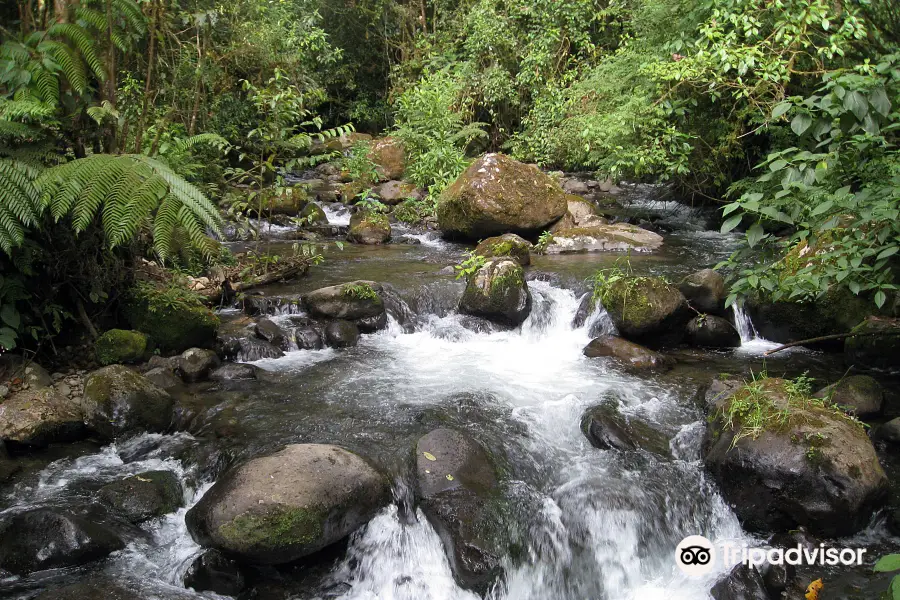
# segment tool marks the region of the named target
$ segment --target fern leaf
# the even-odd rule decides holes
[[[100,81],[105,81],[106,75],[103,65],[97,55],[92,38],[86,29],[74,23],[57,23],[50,26],[47,31],[48,35],[64,38],[77,48],[81,56],[90,69],[94,76]]]
[[[79,93],[84,93],[87,87],[87,77],[83,61],[77,56],[71,48],[60,42],[52,40],[47,40],[37,45],[37,50],[44,55],[50,56],[60,67],[67,80],[71,85],[73,89]]]
[[[6,159],[0,159],[0,248],[8,254],[24,241],[25,228],[37,224],[40,215],[39,194],[34,182],[37,175],[37,170],[21,163]]]

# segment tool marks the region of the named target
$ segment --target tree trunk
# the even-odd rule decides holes
[[[106,33],[107,55],[107,79],[105,89],[106,99],[114,111],[116,107],[117,77],[116,56],[112,33],[113,23],[112,0],[106,0],[106,9],[107,29]],[[117,127],[115,123],[107,125],[105,152],[113,154],[118,153],[118,148]]]
[[[142,102],[142,106],[137,128],[135,134],[134,153],[140,153],[147,115],[149,108],[152,95],[152,82],[155,64],[156,43],[158,22],[160,9],[159,6],[159,0],[153,0],[151,7],[151,21],[149,33],[149,40],[148,59],[145,80],[145,88]]]

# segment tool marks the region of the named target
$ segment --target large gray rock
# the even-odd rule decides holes
[[[15,393],[0,403],[0,440],[11,443],[37,447],[42,447],[55,442],[69,442],[85,437],[87,431],[84,425],[84,417],[80,406],[72,400],[59,394],[55,389],[49,387],[26,389]]]
[[[703,269],[684,278],[678,287],[689,303],[697,310],[703,313],[722,315],[725,311],[725,302],[727,298],[727,289],[724,278],[717,272],[711,269]]]
[[[313,553],[345,537],[370,520],[390,499],[388,479],[361,457],[340,447],[317,444],[297,444],[288,446],[274,454],[253,459],[227,472],[216,483],[187,514],[186,521],[191,535],[203,546],[215,548],[236,559],[253,563],[280,564],[293,561]]]
[[[103,486],[99,491],[99,496],[102,502],[132,523],[138,523],[173,512],[183,504],[183,490],[178,478],[172,471],[148,471]]]
[[[176,371],[181,378],[186,382],[190,383],[202,381],[208,378],[209,374],[220,365],[220,360],[216,352],[212,350],[197,348],[192,348],[183,352],[178,359]]]
[[[604,293],[603,304],[622,337],[652,346],[662,345],[668,343],[677,343],[684,337],[684,327],[691,315],[686,300],[679,290],[661,278],[653,277],[622,278],[610,284]]]
[[[474,252],[476,254],[487,258],[500,257],[510,257],[515,259],[523,266],[528,266],[530,263],[530,252],[533,245],[523,238],[515,234],[503,234],[505,235],[488,238],[479,243]]]
[[[385,305],[382,294],[383,289],[381,284],[371,281],[357,280],[342,284],[318,289],[306,295],[304,299],[305,305],[313,316],[322,318],[354,320],[377,317],[385,313]]]
[[[508,258],[489,259],[479,270],[469,277],[465,290],[459,304],[459,311],[513,327],[520,325],[530,314],[532,303],[531,295],[524,278],[524,272],[518,261]]]
[[[37,571],[85,564],[104,557],[114,551],[122,549],[125,544],[119,535],[111,529],[81,515],[68,512],[45,509],[35,509],[10,516],[0,524],[0,569],[19,575],[24,575]]]
[[[563,216],[567,209],[566,194],[557,182],[534,166],[521,163],[501,154],[487,154],[473,162],[465,172],[441,194],[437,207],[437,216],[440,228],[446,235],[476,240],[506,233],[518,233],[524,235],[538,234]]]
[[[483,591],[500,573],[500,558],[502,554],[502,524],[498,514],[499,488],[494,468],[487,454],[479,444],[458,431],[443,428],[435,430],[420,438],[416,446],[417,490],[423,511],[444,541],[455,577],[465,587]]]
[[[670,370],[674,365],[675,361],[669,357],[619,337],[604,335],[593,340],[583,349],[583,354],[589,358],[606,357],[614,358],[625,367],[632,370]]]
[[[173,412],[174,400],[170,395],[137,373],[121,365],[111,365],[91,373],[86,380],[83,401],[85,423],[98,434],[110,439],[125,433],[149,431],[154,432],[163,432],[170,426]]]
[[[594,252],[651,252],[662,246],[663,242],[662,236],[636,226],[623,223],[613,224],[596,224],[588,226],[563,229],[557,229],[553,234],[552,241],[546,248],[546,254],[560,254]]]
[[[827,398],[832,403],[840,407],[850,414],[863,418],[875,417],[881,414],[884,408],[884,390],[877,380],[866,375],[849,376],[834,384],[827,386],[815,394],[815,398]]]
[[[873,512],[883,504],[887,490],[887,479],[869,439],[862,425],[831,409],[797,398],[781,379],[764,379],[753,383],[753,392],[744,385],[723,399],[720,393],[714,401],[714,409],[704,442],[705,463],[745,528],[752,531],[785,531],[804,526],[814,533],[835,537],[852,534],[866,526]],[[761,412],[775,415],[784,410],[787,418],[769,419],[759,431],[749,430],[741,415]],[[750,407],[736,412],[731,425],[724,416],[736,400]]]
[[[705,314],[691,319],[687,325],[687,338],[692,345],[711,348],[735,348],[741,345],[740,334],[732,324],[724,318],[709,314]]]

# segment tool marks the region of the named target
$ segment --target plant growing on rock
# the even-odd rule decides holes
[[[483,256],[474,253],[474,251],[469,251],[466,256],[459,264],[454,266],[457,280],[465,278],[467,281],[476,273],[487,263],[487,259]]]
[[[537,242],[533,248],[534,252],[538,254],[544,254],[549,246],[554,240],[553,234],[549,231],[543,231],[538,238]]]
[[[368,284],[345,284],[342,288],[342,293],[343,295],[353,299],[366,300],[376,300],[378,296],[377,292]]]

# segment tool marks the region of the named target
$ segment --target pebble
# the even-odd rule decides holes
[[[63,396],[67,396],[71,395],[72,391],[69,385],[65,383],[60,383],[56,385],[56,387],[58,393]]]
[[[0,385],[0,398],[4,398],[8,395],[10,391],[7,385]]]

